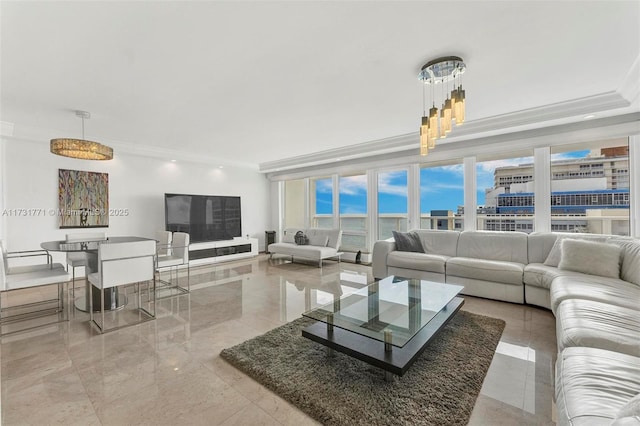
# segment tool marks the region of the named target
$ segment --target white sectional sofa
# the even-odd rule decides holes
[[[324,259],[334,258],[340,260],[341,253],[338,251],[341,243],[342,233],[341,229],[333,229],[311,228],[307,229],[293,228],[284,230],[283,242],[273,243],[267,247],[271,257],[275,254],[290,256],[292,261],[297,257],[317,261],[320,268]],[[302,231],[308,239],[308,244],[302,245],[296,244],[294,238],[298,231]]]
[[[373,274],[377,279],[392,275],[465,285],[464,294],[518,303],[526,303],[550,309],[556,317],[558,356],[556,367],[556,398],[558,425],[595,425],[640,426],[640,240],[622,237],[582,234],[532,233],[504,232],[415,230],[425,253],[397,250],[395,240],[376,241],[373,253]]]

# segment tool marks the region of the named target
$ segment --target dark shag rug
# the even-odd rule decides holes
[[[404,376],[386,383],[382,370],[338,352],[332,357],[327,357],[325,347],[301,336],[301,329],[316,321],[301,318],[221,352],[224,359],[322,423],[333,425],[466,425],[468,421],[505,325],[502,320],[460,311],[433,340]]]

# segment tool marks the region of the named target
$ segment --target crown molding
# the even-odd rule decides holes
[[[633,104],[637,102],[640,94],[640,54],[634,62],[632,66],[619,87],[618,91],[629,103]]]
[[[638,56],[617,90],[543,106],[466,122],[461,126],[456,126],[454,131],[445,140],[439,141],[439,146],[459,143],[468,140],[478,141],[483,138],[492,137],[517,132],[573,123],[580,123],[587,114],[596,114],[600,116],[622,115],[637,111],[640,74],[640,56]],[[410,149],[418,150],[419,144],[419,135],[417,131],[411,133],[319,152],[259,164],[259,171],[265,173],[273,173],[315,166],[366,157],[370,158],[383,154],[395,153]]]
[[[263,172],[278,171],[303,166],[310,166],[349,160],[362,157],[364,152],[370,155],[374,154],[380,154],[391,153],[404,150],[408,145],[412,145],[416,143],[416,134],[411,133],[393,137],[327,150],[305,155],[298,156],[262,163],[259,166],[259,171]]]
[[[627,108],[632,104],[616,91],[540,107],[467,122],[455,128],[454,132],[444,140],[439,140],[439,147],[465,141],[497,136],[522,131],[538,129],[571,123],[582,122],[586,114],[599,113]],[[412,133],[326,151],[322,151],[307,155],[287,158],[275,161],[262,163],[258,166],[260,171],[266,173],[336,162],[338,158],[342,160],[346,160],[402,151],[408,149],[418,149],[419,143],[419,135],[417,131]]]
[[[284,171],[267,173],[267,177],[273,181],[297,179],[314,176],[360,172],[371,169],[407,166],[413,164],[428,164],[433,165],[454,163],[465,157],[472,156],[508,153],[541,147],[616,139],[640,134],[640,112],[591,120],[507,133],[500,135],[467,140],[456,143],[441,144],[427,156],[420,156],[415,146],[389,154],[378,154],[337,163],[301,167]]]

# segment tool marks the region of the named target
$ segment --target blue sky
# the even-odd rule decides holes
[[[427,214],[432,210],[451,210],[455,212],[458,206],[464,203],[463,169],[462,164],[425,168],[420,170],[420,211]],[[379,213],[407,213],[407,173],[404,169],[400,171],[380,172],[378,178],[378,207]],[[367,188],[366,175],[341,177],[339,183],[340,214],[367,214]],[[483,205],[485,201],[485,189],[493,187],[493,174],[496,167],[533,163],[533,157],[521,157],[501,160],[486,161],[477,163],[477,193],[478,205]],[[316,180],[316,214],[332,214],[332,185],[331,178]],[[590,151],[584,150],[551,155],[553,160],[585,157]]]

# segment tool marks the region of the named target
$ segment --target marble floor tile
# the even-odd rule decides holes
[[[0,348],[0,366],[2,423],[6,425],[74,424],[93,425],[149,424],[156,425],[312,425],[319,424],[291,404],[224,361],[219,355],[222,349],[233,346],[297,318],[304,312],[362,287],[373,280],[370,266],[326,261],[321,269],[312,263],[292,262],[287,258],[262,255],[252,259],[190,268],[191,293],[158,300],[156,320],[102,335],[88,323],[88,314],[75,309],[67,322],[2,337]],[[471,417],[471,425],[553,425],[553,374],[556,357],[555,320],[550,310],[465,296],[464,310],[505,320],[506,326]],[[27,291],[4,300],[3,304],[56,296],[56,288]],[[83,282],[78,280],[76,297],[82,297]],[[186,274],[180,274],[180,283],[186,286]]]

